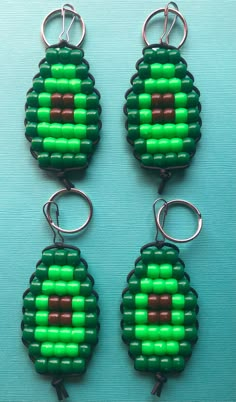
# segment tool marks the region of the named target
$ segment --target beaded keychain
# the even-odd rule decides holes
[[[40,168],[53,172],[67,187],[54,193],[44,207],[44,213],[54,233],[54,244],[44,249],[40,260],[36,266],[36,270],[30,279],[30,286],[23,295],[23,304],[22,339],[38,373],[53,377],[52,384],[57,391],[58,399],[62,400],[68,396],[63,383],[65,377],[79,376],[84,373],[98,339],[99,324],[98,319],[99,310],[97,303],[98,297],[93,288],[94,281],[87,271],[87,262],[81,257],[79,248],[65,244],[61,233],[77,233],[86,227],[92,218],[93,208],[91,201],[85,193],[75,188],[67,176],[68,172],[85,169],[88,165],[90,157],[99,139],[99,132],[101,127],[100,116],[101,108],[99,103],[100,97],[99,93],[94,87],[94,78],[88,71],[90,66],[83,57],[84,53],[80,46],[85,36],[85,23],[71,4],[66,4],[60,9],[53,10],[44,20],[41,31],[43,39],[47,46],[46,56],[39,64],[39,73],[33,78],[33,87],[27,92],[26,115],[26,136],[31,144],[31,153],[38,161]],[[89,215],[85,223],[76,229],[70,230],[60,228],[58,220],[59,212],[56,200],[60,195],[74,194],[84,199],[89,207]],[[63,22],[63,30],[59,37],[60,42],[50,47],[45,36],[45,28],[48,20],[61,15]],[[69,43],[69,31],[76,18],[82,28],[82,37],[75,47]],[[71,19],[69,27],[65,32],[65,22],[68,15]],[[56,214],[56,224],[51,216],[53,206]]]
[[[174,2],[169,2],[166,7],[155,10],[148,16],[143,26],[142,34],[144,42],[148,45],[143,50],[143,57],[136,64],[137,73],[131,79],[132,86],[126,93],[126,103],[124,107],[124,111],[127,117],[126,127],[128,132],[127,139],[134,149],[134,156],[140,161],[142,168],[158,171],[162,180],[159,187],[159,193],[161,193],[167,180],[171,177],[173,171],[183,169],[189,166],[191,160],[196,150],[196,145],[200,138],[201,121],[200,114],[201,107],[199,100],[200,91],[194,86],[194,79],[192,75],[187,69],[187,62],[182,58],[179,50],[187,39],[188,29],[186,21]],[[147,26],[151,19],[160,13],[164,13],[165,18],[164,25],[164,30],[159,44],[149,44],[146,34]],[[169,37],[177,18],[181,20],[184,26],[184,33],[183,38],[177,48],[169,45]],[[174,14],[175,18],[167,32],[169,13]],[[170,3],[176,8],[169,8]]]
[[[202,226],[202,219],[199,210],[192,204],[184,200],[173,200],[168,202],[158,198],[154,203],[153,207],[157,230],[155,242],[144,245],[140,251],[141,255],[135,262],[135,267],[129,274],[127,278],[128,285],[123,292],[121,310],[123,319],[121,323],[123,340],[129,348],[129,355],[134,361],[135,369],[142,372],[151,372],[155,374],[157,382],[151,393],[161,396],[162,386],[167,380],[166,374],[179,373],[184,369],[187,361],[191,355],[193,346],[197,342],[198,323],[197,319],[198,307],[197,300],[198,296],[196,291],[191,287],[189,275],[185,271],[185,264],[179,257],[179,250],[174,244],[166,243],[165,239],[181,243],[188,242],[194,239],[200,233]],[[177,204],[185,205],[198,215],[198,228],[194,235],[185,239],[179,239],[169,236],[163,229],[165,218],[170,207]],[[163,204],[156,214],[156,203],[161,200]],[[159,230],[163,236],[163,240],[158,240]]]

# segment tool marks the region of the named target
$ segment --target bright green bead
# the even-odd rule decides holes
[[[139,77],[142,79],[148,78],[150,75],[150,66],[148,64],[142,63],[140,63],[138,69]]]
[[[154,279],[159,278],[160,274],[160,266],[156,264],[152,263],[153,264],[148,264],[147,269],[147,276],[150,278]]]
[[[174,357],[172,363],[173,370],[177,371],[179,372],[183,370],[185,366],[185,359],[181,356],[176,356],[178,357]]]
[[[135,328],[135,338],[139,340],[144,340],[148,339],[148,333],[149,329],[147,325],[136,325]]]
[[[158,152],[165,154],[166,153],[172,151],[171,146],[171,141],[174,139],[168,140],[170,139],[162,138],[164,139],[160,139],[158,143]]]
[[[47,335],[48,329],[45,325],[45,327],[40,326],[35,328],[34,337],[36,341],[43,342],[47,341]]]
[[[38,296],[35,298],[34,294],[33,296],[30,292],[28,293],[24,296],[23,303],[24,308],[31,310],[35,310],[36,303],[36,299]]]
[[[165,280],[165,289],[167,293],[173,294],[177,292],[178,290],[178,281],[176,279],[172,278]]]
[[[148,94],[152,94],[156,92],[157,90],[157,80],[153,79],[154,78],[150,78],[144,81],[145,92],[150,93]]]
[[[50,113],[51,109],[50,108],[42,107],[43,108],[39,108],[37,112],[38,121],[41,122],[48,122],[49,124],[50,120]]]
[[[56,281],[61,279],[61,267],[58,265],[53,265],[49,267],[48,272],[48,279],[53,280],[51,281]]]
[[[140,137],[144,139],[148,139],[152,137],[152,125],[148,124],[143,124],[139,127],[140,133]]]
[[[58,88],[57,87],[57,80],[54,78],[46,78],[44,82],[44,87],[45,91],[51,94],[52,93],[53,93],[57,92]]]
[[[51,71],[52,77],[58,79],[60,78],[64,78],[64,71],[63,64],[59,63],[57,64],[53,64],[51,67]]]
[[[183,356],[190,356],[192,352],[192,347],[190,342],[183,341],[179,343],[179,354]]]
[[[163,279],[158,278],[158,279],[153,280],[153,292],[159,294],[161,294],[165,292],[166,290],[165,284],[165,280]]]
[[[86,110],[82,109],[75,109],[74,112],[74,119],[75,123],[84,124],[86,124]]]
[[[38,373],[42,374],[46,374],[48,371],[47,359],[41,357],[36,359],[34,365],[35,363],[35,368]]]
[[[68,92],[72,92],[70,86],[70,81],[72,81],[65,78],[60,78],[58,79],[57,80],[57,92],[64,94]]]
[[[148,139],[146,142],[146,144],[147,152],[151,154],[156,154],[154,153],[158,152],[159,148],[159,140],[153,139]]]
[[[64,138],[59,138],[55,140],[54,151],[61,152],[59,153],[64,153],[68,152],[68,140]]]
[[[187,137],[188,135],[188,125],[185,123],[178,123],[180,124],[176,124],[176,137],[183,139]]]
[[[39,96],[36,92],[32,91],[27,94],[27,104],[28,106],[37,108],[39,105]]]
[[[176,92],[174,96],[175,100],[175,108],[185,108],[187,105],[188,100],[188,96],[187,94],[182,92],[178,92],[177,94]]]
[[[76,139],[72,138],[74,139],[69,139],[67,143],[67,148],[68,152],[75,153],[79,153],[80,151],[80,145],[81,143],[79,139]]]
[[[76,77],[82,79],[82,80],[87,78],[88,76],[88,71],[89,69],[87,65],[86,64],[82,64],[76,67]]]
[[[84,342],[85,336],[85,329],[83,328],[73,328],[72,330],[71,341],[75,343],[79,343]]]
[[[54,344],[51,342],[43,342],[41,345],[41,355],[45,357],[50,357],[54,355]]]
[[[175,73],[176,69],[174,64],[167,63],[163,65],[163,77],[166,78],[171,78],[175,76]]]
[[[49,280],[45,280],[42,284],[42,293],[46,295],[51,295],[55,293],[55,283],[53,281]]]
[[[149,109],[151,108],[152,100],[151,95],[149,94],[143,93],[138,96],[138,103],[139,109]]]
[[[155,124],[151,126],[151,137],[155,139],[159,139],[163,137],[164,135],[165,137],[165,125],[157,124]]]
[[[179,109],[175,109],[175,122],[178,123],[187,123],[188,119],[188,109],[182,108],[177,108]]]
[[[49,47],[46,51],[46,59],[49,64],[54,64],[58,62],[58,52],[56,48],[51,48]]]
[[[72,296],[76,296],[80,293],[81,285],[78,281],[71,281],[67,283],[67,293]]]
[[[62,357],[66,356],[66,344],[61,342],[58,342],[53,345],[54,349],[54,356],[58,357]]]
[[[160,370],[163,372],[170,372],[172,369],[172,361],[171,357],[169,357],[165,356],[167,357],[162,357],[160,360]]]
[[[183,151],[189,153],[191,153],[195,151],[196,147],[196,143],[194,139],[188,137],[183,140]]]
[[[52,137],[46,137],[45,139],[44,137],[43,146],[45,151],[50,152],[50,153],[54,151],[56,146],[56,139]]]
[[[59,48],[58,56],[61,63],[66,64],[70,62],[71,54],[71,50],[66,48],[61,48],[60,50]]]
[[[73,313],[72,318],[72,325],[75,327],[83,327],[85,323],[85,313],[81,312],[75,312],[77,313]]]
[[[171,313],[171,321],[172,325],[182,325],[184,322],[184,312],[180,310],[173,310]]]
[[[153,283],[152,279],[148,278],[142,278],[140,282],[140,289],[142,293],[151,293],[153,290]]]
[[[185,305],[185,299],[184,295],[180,294],[174,294],[172,297],[172,305],[173,309],[177,310],[182,309],[184,309]]]
[[[65,138],[68,139],[75,137],[74,136],[74,126],[75,128],[74,124],[66,123],[61,126],[61,131],[60,136]]]
[[[86,109],[87,103],[87,98],[85,94],[79,93],[77,94],[75,94],[74,98],[74,102],[75,108],[84,109]]]
[[[65,78],[70,79],[76,78],[76,66],[73,64],[68,64],[64,65],[63,73]]]
[[[144,308],[148,306],[148,296],[147,294],[139,293],[135,295],[135,304],[136,308],[140,309]]]
[[[60,281],[56,281],[54,285],[54,289],[56,294],[60,296],[63,296],[67,294],[67,283],[65,281],[59,280]]]
[[[72,363],[72,367],[73,373],[78,374],[83,373],[85,370],[85,360],[80,358],[75,358],[77,359],[73,359]]]
[[[82,139],[86,138],[86,125],[82,124],[75,124],[77,125],[73,125],[73,129],[74,137],[76,137],[76,139]]]
[[[168,139],[170,139],[174,137],[175,137],[176,133],[176,129],[175,124],[169,123],[163,125],[163,134],[162,136]]]
[[[78,344],[73,343],[69,343],[67,344],[66,345],[66,356],[71,357],[77,357],[79,353],[79,348]]]
[[[169,80],[165,78],[161,78],[157,80],[156,81],[156,91],[162,94],[169,92],[170,92],[169,85]]]
[[[72,329],[70,328],[60,328],[58,332],[58,337],[60,342],[65,343],[71,342],[72,336]]]
[[[159,341],[154,343],[154,354],[160,356],[161,356],[165,355],[167,351],[166,342],[164,341]]]
[[[141,155],[141,161],[142,165],[147,166],[153,166],[153,156],[149,154],[145,154]]]
[[[159,268],[160,272],[160,277],[164,279],[171,278],[172,276],[172,265],[167,263],[163,264],[161,264]]]
[[[138,324],[146,324],[148,321],[148,314],[147,310],[135,310],[135,323]]]
[[[43,92],[38,95],[38,102],[40,107],[44,107],[49,108],[51,107],[51,94],[46,92]]]
[[[62,129],[63,125],[59,123],[52,123],[49,128],[49,136],[54,138],[58,138],[62,137]]]
[[[52,357],[48,359],[48,372],[51,374],[57,374],[61,373],[60,368],[60,359],[59,359]]]
[[[38,310],[48,310],[48,296],[44,295],[40,295],[36,297],[35,301],[35,305]]]
[[[156,341],[159,339],[160,339],[160,329],[162,328],[156,325],[149,325],[147,328],[148,338],[149,340]]]
[[[36,324],[40,326],[47,326],[48,324],[48,317],[49,313],[46,311],[38,311],[36,314],[35,321],[36,319]]]
[[[158,63],[153,63],[153,65],[152,63],[150,67],[151,69],[151,78],[156,79],[163,77],[164,77],[164,73],[163,70],[164,66],[162,64]]]
[[[173,340],[180,341],[184,339],[185,337],[185,327],[183,326],[177,326],[177,325],[172,327],[172,336]]]
[[[180,92],[181,90],[181,80],[178,78],[171,78],[169,81],[169,92],[174,93],[174,94]]]
[[[73,267],[68,265],[65,265],[61,267],[60,274],[61,280],[68,282],[69,281],[73,280],[73,275],[74,271]]]
[[[145,355],[152,355],[154,352],[154,343],[149,341],[146,341],[142,342],[142,354]]]
[[[140,357],[135,358],[134,362],[134,366],[136,370],[141,371],[146,371],[148,367],[148,360],[147,358],[143,356],[138,356]]]
[[[130,352],[133,356],[137,356],[141,355],[142,351],[142,342],[138,341],[132,341],[134,342],[130,342],[129,346],[129,350]]]
[[[160,339],[165,340],[171,340],[173,336],[172,335],[172,326],[168,325],[162,325],[160,328]]]
[[[148,109],[141,109],[139,113],[140,115],[140,124],[151,124],[152,122],[152,111]]]

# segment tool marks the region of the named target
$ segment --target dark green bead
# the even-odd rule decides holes
[[[190,326],[192,327],[185,327],[185,339],[190,341],[193,342],[197,340],[197,328],[194,326]]]
[[[197,107],[196,108],[192,108],[188,109],[188,123],[191,123],[199,121],[199,111]]]
[[[24,314],[23,318],[24,324],[31,325],[32,327],[35,323],[35,313],[30,311],[26,311]]]
[[[65,48],[61,48],[58,53],[58,57],[60,62],[63,64],[68,64],[70,63],[71,51],[70,49]]]
[[[169,63],[178,64],[180,61],[180,56],[181,58],[180,51],[176,49],[169,49],[168,52],[168,59]]]
[[[147,276],[147,267],[142,261],[141,259],[136,265],[135,268],[135,275],[139,278],[141,278]]]
[[[76,67],[76,77],[82,79],[84,79],[88,77],[88,66],[85,64],[81,64]]]
[[[94,86],[93,81],[89,78],[86,79],[82,81],[81,82],[81,92],[87,94],[91,94],[93,91]]]
[[[84,344],[80,344],[79,347],[79,353],[81,357],[81,358],[85,359],[89,358],[92,352],[92,349],[90,345]]]
[[[190,161],[190,155],[188,153],[184,152],[180,152],[179,154],[178,152],[178,166],[181,166],[188,165]]]
[[[185,277],[183,278],[182,279],[178,281],[178,292],[182,294],[184,294],[188,293],[188,292],[190,288],[190,284],[187,278]]]
[[[65,374],[71,374],[72,372],[72,359],[68,358],[62,358],[60,361],[60,372],[64,373]]]
[[[68,153],[66,153],[62,156],[63,166],[65,169],[68,168],[72,168],[74,165],[74,154]]]
[[[73,64],[77,65],[81,63],[84,55],[83,51],[79,49],[72,49],[70,55],[70,62]]]
[[[139,107],[139,101],[138,96],[132,93],[128,95],[127,100],[127,108],[130,109],[138,109]]]
[[[55,249],[47,249],[49,250],[44,250],[42,254],[42,262],[47,266],[53,265],[54,263],[54,259]]]
[[[67,252],[67,264],[71,266],[75,266],[80,263],[80,250],[75,250],[69,249]]]
[[[184,314],[184,324],[187,325],[191,325],[195,323],[197,319],[196,314],[194,311],[186,311]]]
[[[46,63],[42,63],[39,68],[40,69],[40,73],[43,78],[46,78],[51,77],[51,67],[50,65]]]
[[[33,89],[38,93],[43,92],[44,90],[44,79],[40,77],[38,77],[34,79],[33,82]]]
[[[34,328],[32,327],[24,327],[23,331],[22,336],[25,341],[30,342],[34,341]]]
[[[145,85],[143,80],[139,78],[135,78],[133,82],[133,91],[135,94],[139,94],[144,92],[145,88]]]
[[[44,168],[49,166],[50,164],[50,157],[48,152],[43,152],[38,155],[38,160],[40,167]]]
[[[128,123],[131,124],[138,124],[136,125],[140,124],[140,120],[139,111],[137,110],[132,110],[128,111]]]
[[[36,271],[36,277],[39,279],[43,280],[48,279],[48,267],[43,263],[41,263],[37,266]]]
[[[183,151],[186,152],[191,153],[195,151],[196,147],[196,143],[194,139],[188,137],[183,139]]]
[[[128,292],[123,295],[123,306],[126,308],[135,308],[135,296],[131,294]]]
[[[142,79],[149,78],[150,76],[150,66],[149,64],[141,63],[139,66],[138,70],[139,74],[139,77]]]
[[[188,133],[189,137],[194,138],[192,139],[197,139],[200,135],[200,124],[198,123],[191,123],[193,124],[189,124]]]
[[[152,263],[154,259],[154,250],[150,248],[147,248],[143,250],[141,254],[143,263],[146,264]]]
[[[148,358],[147,358],[143,356],[140,356],[136,358],[134,362],[134,366],[136,370],[141,371],[147,371],[148,367]]]
[[[60,153],[52,153],[50,158],[51,166],[54,168],[58,169],[62,169],[63,167],[63,155]]]
[[[183,371],[183,370],[185,366],[185,359],[181,356],[176,356],[178,357],[174,357],[172,362],[173,370],[177,371],[178,372]]]
[[[179,262],[175,263],[175,265],[173,265],[173,278],[180,279],[183,277],[184,273],[184,268],[181,263],[177,263]]]
[[[157,356],[153,356],[148,358],[148,371],[150,372],[154,372],[156,373],[160,368],[160,358]]]
[[[72,363],[72,367],[73,373],[80,374],[84,372],[86,368],[85,364],[85,360],[80,358],[75,358],[77,359],[73,359]]]
[[[89,110],[86,115],[86,122],[88,125],[91,124],[97,124],[99,119],[99,114],[98,110]]]
[[[130,353],[134,356],[138,356],[142,354],[142,343],[139,341],[135,341],[130,343],[129,348]]]
[[[175,67],[175,75],[177,78],[181,78],[181,79],[185,77],[187,69],[187,66],[185,64],[181,63],[179,65],[178,63]]]
[[[30,291],[35,295],[37,295],[41,293],[42,291],[42,285],[41,281],[40,281],[36,278],[34,278],[30,285]]]
[[[85,281],[80,284],[80,294],[83,296],[89,296],[91,293],[92,289],[92,285],[89,279],[86,279]]]
[[[123,314],[123,318],[124,322],[126,325],[130,325],[135,324],[135,313],[133,309],[133,311],[127,310],[129,311],[124,311]]]
[[[165,155],[161,154],[155,154],[153,158],[154,164],[154,166],[159,167],[165,167],[166,163],[165,165]]]
[[[74,158],[74,166],[80,167],[83,168],[81,167],[86,167],[88,163],[87,156],[81,153],[80,154],[76,154]]]
[[[197,299],[196,295],[192,293],[188,293],[185,297],[185,309],[192,309],[196,307],[197,303]]]
[[[139,139],[135,140],[134,146],[135,152],[139,153],[137,154],[142,154],[146,152],[146,141],[143,139]]]
[[[144,62],[149,63],[150,63],[150,64],[155,62],[156,56],[155,58],[156,54],[156,53],[153,49],[149,48],[144,50]]]
[[[134,141],[139,138],[140,134],[140,126],[138,125],[129,125],[128,128],[128,132],[127,136],[130,140]]]
[[[52,357],[54,358],[49,358],[48,361],[48,372],[51,374],[59,374],[60,372],[60,359],[56,358]]]
[[[47,359],[45,358],[39,357],[41,358],[36,359],[35,364],[35,368],[38,373],[42,374],[46,374],[48,371]]]
[[[74,280],[77,280],[81,282],[82,281],[84,281],[87,275],[87,271],[84,265],[81,262],[80,266],[76,267],[74,271]]]
[[[36,137],[32,139],[31,146],[32,151],[38,152],[43,151],[43,138],[37,137]]]
[[[46,51],[46,59],[49,64],[56,64],[58,61],[58,53],[57,49],[53,48],[48,48]]]
[[[134,294],[139,293],[140,291],[140,282],[133,274],[129,280],[129,291]]]
[[[39,105],[38,98],[38,94],[36,92],[32,91],[27,94],[27,102],[28,106],[34,107],[38,107]]]
[[[30,293],[28,293],[24,296],[23,303],[24,308],[31,310],[35,310],[35,296],[33,294],[29,292]]]
[[[62,265],[67,265],[67,250],[63,249],[56,249],[54,255],[54,264],[64,266]]]
[[[37,123],[35,122],[28,122],[26,126],[26,135],[30,137],[34,137],[38,135],[37,130]]]
[[[177,157],[176,153],[167,153],[165,156],[165,166],[176,166],[177,164]]]
[[[160,49],[156,49],[156,53],[155,60],[158,64],[159,63],[163,64],[168,62],[169,61],[168,52],[166,49],[158,48]]]
[[[89,154],[93,152],[93,144],[91,140],[86,139],[82,139],[80,143],[80,147],[81,153]]]
[[[193,80],[189,77],[184,78],[181,82],[181,88],[182,92],[184,92],[188,94],[188,93],[192,91],[193,87]]]
[[[37,122],[38,120],[37,113],[38,109],[34,108],[31,108],[31,107],[27,109],[26,112],[26,119],[31,122]]]
[[[39,357],[41,353],[40,352],[40,347],[41,347],[40,343],[39,343],[34,342],[29,345],[28,353],[29,351],[29,356],[33,357],[36,358],[34,357]]]
[[[87,126],[87,138],[93,141],[96,141],[99,137],[99,126],[97,125],[91,125]]]
[[[123,330],[122,334],[123,332],[123,337],[126,341],[130,341],[135,340],[135,327],[133,326],[124,326]]]
[[[160,371],[165,372],[170,372],[172,369],[172,358],[167,356],[160,359]]]
[[[166,262],[168,262],[172,264],[175,264],[176,263],[178,259],[179,253],[177,250],[169,248],[170,249],[165,249],[164,252]],[[158,251],[160,251],[159,249]]]
[[[192,352],[192,347],[190,342],[183,341],[179,343],[179,354],[183,356],[190,356]]]
[[[85,299],[84,305],[84,309],[87,313],[88,310],[88,312],[92,311],[96,311],[97,307],[97,298],[93,295],[90,296]]]
[[[92,329],[90,328],[85,330],[85,342],[93,345],[97,343],[98,337],[97,331],[96,329]]]
[[[141,161],[144,166],[153,166],[154,162],[153,157],[151,154],[145,154],[141,155]]]
[[[85,326],[89,328],[94,327],[96,327],[98,322],[98,317],[96,313],[88,313],[90,314],[86,314],[85,321]]]
[[[192,92],[188,94],[187,99],[187,106],[190,107],[196,107],[198,105],[199,101],[199,96],[196,92]]]
[[[95,93],[93,93],[89,95],[88,94],[86,103],[87,109],[93,109],[98,107],[99,103],[99,96]]]

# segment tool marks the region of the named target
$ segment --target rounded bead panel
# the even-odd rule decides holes
[[[97,296],[93,289],[93,279],[87,272],[87,263],[80,256],[80,250],[74,247],[59,247],[53,246],[45,249],[42,253],[42,257],[36,266],[36,270],[30,281],[30,288],[24,293],[23,302],[22,340],[28,348],[30,358],[34,362],[36,371],[42,374],[82,374],[86,369],[88,361],[98,340],[99,325],[98,320],[99,311],[97,301]]]
[[[99,133],[101,126],[100,115],[101,111],[100,102],[100,94],[94,87],[95,82],[93,77],[89,72],[89,66],[84,57],[83,50],[61,44],[56,46],[50,47],[46,50],[46,57],[39,63],[39,73],[33,78],[33,86],[27,94],[25,127],[27,139],[31,142],[31,152],[38,161],[41,168],[62,171],[86,168],[90,157],[99,139]]]
[[[125,114],[127,115],[127,139],[134,149],[134,155],[141,163],[143,167],[157,169],[171,169],[185,167],[189,165],[191,157],[195,154],[196,144],[201,135],[200,131],[201,125],[200,113],[199,92],[193,83],[194,81],[192,76],[187,70],[187,65],[185,61],[181,56],[179,50],[169,47],[156,46],[145,48],[143,52],[143,58],[139,60],[136,67],[138,72],[131,79],[132,87],[126,94]]]
[[[198,308],[196,292],[190,287],[189,278],[185,274],[183,261],[179,259],[179,250],[166,244],[159,249],[155,243],[142,247],[140,256],[135,263],[135,267],[128,277],[128,286],[123,293],[121,309],[123,317],[122,322],[123,341],[129,346],[129,355],[134,359],[134,367],[140,371],[163,372],[178,372],[184,369],[186,361],[191,355],[193,346],[197,339],[197,330],[198,326],[197,317]]]

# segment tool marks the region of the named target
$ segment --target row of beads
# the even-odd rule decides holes
[[[145,355],[157,355],[161,356],[168,355],[177,355],[179,354],[183,356],[187,356],[191,355],[192,350],[192,346],[190,342],[182,341],[184,342],[170,341],[166,341],[168,342],[162,341],[155,342],[145,341],[143,342],[139,341],[131,342],[129,346],[130,353],[134,356]]]
[[[92,289],[92,282],[88,279],[82,282],[76,281],[68,281],[70,282],[62,281],[58,281],[46,280],[42,282],[36,278],[34,278],[30,285],[30,290],[33,294],[38,295],[36,294],[53,295],[64,296],[66,295],[75,296],[79,295],[84,296],[90,296]]]
[[[77,358],[73,359],[67,358],[60,359],[56,358],[41,358],[43,357],[36,359],[35,364],[35,368],[38,373],[43,374],[80,374],[84,372],[86,368],[86,360],[81,358]]]
[[[23,339],[30,342],[36,341],[43,342],[49,341],[50,342],[63,342],[66,338],[67,342],[79,343],[83,343],[83,342],[91,344],[95,344],[97,341],[97,329],[88,328],[63,328],[52,326],[54,327],[41,326],[35,327],[31,327],[25,326],[23,332]]]
[[[97,301],[96,296],[92,295],[88,297],[78,296],[71,297],[69,296],[61,297],[53,295],[54,296],[40,295],[36,296],[29,292],[24,298],[24,308],[28,309],[32,311],[38,310],[42,311],[46,310],[53,311],[79,311],[92,312],[97,310]]]
[[[143,50],[144,58],[144,62],[149,64],[156,63],[162,63],[160,64],[168,63],[177,64],[180,62],[181,58],[180,51],[177,49],[169,49],[159,48],[155,49],[151,48],[147,48]]]
[[[92,109],[99,108],[99,96],[95,93],[89,94],[91,95],[86,95],[81,93],[77,94],[65,93],[67,94],[53,93],[53,94],[45,92],[37,93],[34,91],[32,91],[27,94],[27,105],[31,107],[40,107],[69,108]]]
[[[158,356],[154,356],[150,357],[138,356],[140,357],[135,358],[134,365],[135,369],[139,371],[159,372],[160,371],[162,372],[181,371],[184,369],[185,365],[185,361],[184,357],[180,356],[176,357],[171,357],[167,356],[159,358]]]
[[[137,309],[135,310],[125,310],[123,313],[123,319],[126,324],[161,324],[184,325],[190,325],[196,323],[196,313],[193,311],[186,311],[178,310],[170,311],[166,310],[156,311],[150,311]]]
[[[86,327],[93,327],[97,325],[98,318],[96,313],[73,312],[73,313],[69,312],[63,313],[56,312],[40,311],[36,312],[26,311],[24,314],[23,319],[24,323],[28,325],[51,326],[63,326]]]
[[[47,137],[56,138],[64,138],[69,139],[73,138],[82,139],[86,139],[94,141],[99,138],[99,134],[100,126],[98,125],[88,125],[88,126],[81,124],[75,124],[77,125],[66,123],[67,124],[54,123],[50,124],[45,122],[39,123],[35,123],[31,122],[26,124],[26,135],[32,138],[39,136],[43,138]]]
[[[94,110],[78,109],[80,108],[75,109],[71,109],[47,108],[48,107],[33,108],[31,107],[26,110],[26,119],[31,122],[63,123],[88,124],[97,124],[99,120],[99,110]]]
[[[34,343],[29,346],[29,355],[36,357],[40,356],[49,357],[60,357],[58,358],[67,357],[77,357],[79,356],[83,358],[88,358],[91,354],[91,345],[79,345],[75,343],[67,343],[59,342],[55,343],[49,342],[43,342],[42,344],[38,343]]]
[[[193,91],[187,94],[182,92],[174,93],[176,94],[168,93],[162,94],[158,93],[150,94],[144,93],[137,95],[132,92],[127,96],[127,109],[141,109],[164,108],[170,107],[175,108],[196,107],[199,102],[199,95]]]
[[[167,168],[188,165],[190,161],[190,156],[187,152],[182,152],[177,154],[175,153],[170,153],[165,155],[161,154],[151,155],[152,154],[147,154],[141,155],[141,161],[143,165],[148,167]]]
[[[143,309],[147,308],[159,310],[172,310],[170,309],[178,310],[182,309],[187,310],[194,309],[197,305],[197,300],[196,295],[190,292],[184,295],[182,294],[167,295],[169,294],[161,295],[149,294],[142,293],[132,294],[128,292],[123,295],[123,304],[125,308],[132,308]]]
[[[176,78],[167,79],[165,78],[161,78],[157,79],[151,78],[144,80],[138,77],[133,80],[132,84],[133,92],[136,94],[140,94],[145,92],[150,94],[161,93],[159,94],[169,93],[173,93],[173,94],[181,92],[188,93],[192,92],[193,88],[193,81],[190,77],[186,76],[186,77],[182,79]],[[81,86],[82,89],[82,83]]]
[[[167,138],[157,139],[151,138],[146,140],[141,138],[137,140],[135,140],[134,144],[134,148],[137,153],[140,154],[148,153],[152,154],[156,154],[161,153],[159,154],[175,153],[177,154],[183,152],[191,153],[195,151],[196,145],[196,141],[192,138],[188,137],[183,139],[179,138],[173,138],[169,139]]]
[[[159,279],[144,278],[140,279],[133,275],[129,281],[129,291],[134,294],[142,292],[140,293],[153,294],[151,293],[160,294],[166,293],[173,294],[178,293],[185,294],[189,291],[190,285],[188,279],[185,277],[180,280],[176,280],[175,278],[166,279],[166,280],[158,278]]]
[[[48,78],[44,79],[40,77],[38,77],[33,80],[33,89],[38,93],[45,92],[45,91],[52,94],[58,92],[64,94],[69,93],[76,94],[80,92],[85,94],[89,94],[93,93],[94,89],[94,82],[89,78],[82,80],[77,78],[73,79],[69,79],[63,78],[59,79],[53,78]]]
[[[141,62],[138,67],[138,71],[139,77],[143,79],[150,78],[158,79],[159,78],[167,78],[169,79],[175,77],[180,78],[184,78],[186,74],[187,70],[187,66],[183,63],[179,63],[175,65],[171,63],[167,63],[163,64],[159,63],[148,64]]]
[[[182,326],[160,325],[162,326],[156,325],[136,325],[134,326],[124,326],[123,331],[123,335],[124,339],[128,341],[133,340],[141,340],[145,341],[150,340],[154,341],[161,340],[171,340],[180,341],[184,340],[195,341],[197,338],[197,330],[196,326],[185,326],[187,327]]]
[[[70,153],[74,154],[78,153],[82,153],[89,154],[93,151],[93,141],[86,139],[82,139],[82,140],[75,138],[68,139],[64,138],[58,138],[48,137],[44,138],[36,137],[32,139],[31,146],[32,151],[40,152],[44,151],[46,152],[53,153],[57,152],[61,154]]]
[[[88,162],[88,160],[87,155],[80,153],[76,154],[72,154],[68,153],[63,155],[60,153],[54,153],[50,155],[48,152],[41,152],[37,157],[39,164],[40,167],[43,168],[65,169],[68,168],[83,168],[87,166]]]
[[[167,279],[171,278],[180,279],[183,277],[184,273],[184,269],[183,265],[179,262],[178,262],[174,265],[166,263],[158,265],[159,264],[151,263],[147,265],[145,264],[141,261],[140,261],[136,264],[134,273],[136,277],[140,278],[147,277],[153,279],[161,278],[163,279]]]
[[[48,77],[59,78],[65,78],[70,79],[77,78],[82,79],[87,78],[89,69],[87,64],[81,64],[77,66],[73,64],[64,64],[58,63],[51,65],[50,66],[48,63],[42,62],[39,67],[40,71],[40,75],[44,78],[50,78]]]
[[[174,264],[178,261],[179,255],[179,251],[176,249],[167,247],[159,248],[158,248],[154,246],[152,247],[145,247],[141,252],[141,258],[143,263],[145,264],[154,263],[158,264],[167,263]]]
[[[42,254],[42,258],[41,262],[47,266],[55,265],[59,265],[64,266],[62,265],[77,266],[80,262],[80,250],[78,249],[62,248],[49,248],[51,249],[47,249],[43,250]]]
[[[49,267],[42,263],[41,262],[38,266],[37,264],[35,275],[37,278],[42,280],[47,279],[55,281],[60,280],[66,281],[70,281],[74,280],[81,281],[85,280],[87,275],[87,270],[84,264],[80,263],[80,265],[76,267],[75,267],[68,265],[50,265]]]
[[[133,141],[140,138],[145,139],[159,139],[168,138],[166,139],[178,138],[183,139],[187,137],[191,138],[196,139],[200,136],[200,123],[194,123],[188,124],[184,123],[174,124],[167,123],[162,125],[160,124],[156,124],[152,125],[148,124],[136,125],[128,125],[128,138]]]
[[[76,49],[64,48],[58,49],[50,47],[46,50],[46,61],[50,64],[62,63],[63,64],[73,64],[78,65],[82,63],[82,58],[83,60],[84,53],[82,49]]]
[[[184,108],[170,109],[172,108],[160,109],[154,109],[128,110],[128,124],[158,124],[173,123],[177,124],[182,123],[188,123],[186,124],[194,123],[199,121],[199,110],[196,106],[196,108],[192,108],[188,109]],[[42,107],[43,111],[42,116],[40,115],[41,111],[39,108],[37,118],[39,119],[43,118],[44,109],[47,109]],[[80,121],[75,121],[77,122],[84,123],[81,116]],[[84,118],[88,119],[87,114],[90,116],[88,111]],[[30,114],[32,109],[28,109],[27,114],[29,110]],[[49,112],[48,118],[50,118],[50,114]],[[98,120],[99,116],[98,114],[97,118]],[[53,108],[50,112],[52,113]],[[32,114],[35,112],[33,110]],[[80,111],[81,109],[77,109]],[[74,119],[78,117],[74,117]],[[46,119],[46,112],[45,117]]]

